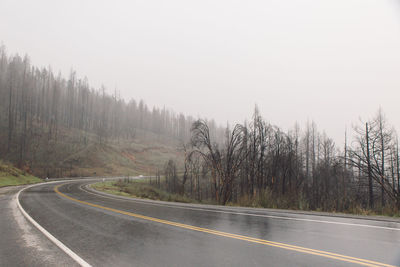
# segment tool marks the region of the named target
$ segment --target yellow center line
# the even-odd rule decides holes
[[[68,199],[82,204],[101,209],[141,219],[186,229],[220,236],[261,244],[265,245],[299,252],[323,257],[338,260],[357,264],[365,266],[378,267],[376,266],[385,267],[395,267],[395,266],[374,261],[367,260],[343,255],[319,250],[313,249],[297,246],[271,241],[240,235],[199,227],[156,218],[147,216],[125,211],[115,209],[91,203],[77,199],[71,197],[59,191],[59,187],[63,185],[54,186],[54,191],[61,196]]]

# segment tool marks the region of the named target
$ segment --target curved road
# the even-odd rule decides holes
[[[83,259],[94,266],[328,266],[400,266],[400,223],[396,222],[302,214],[290,212],[245,208],[239,208],[171,203],[132,199],[107,195],[90,190],[86,185],[91,182],[86,180],[42,185],[32,187],[22,192],[20,196],[21,205],[32,218],[59,240]]]

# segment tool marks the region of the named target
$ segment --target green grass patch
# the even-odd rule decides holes
[[[197,200],[191,199],[184,195],[176,194],[169,193],[150,184],[146,183],[146,180],[137,180],[139,181],[131,180],[119,180],[117,181],[108,181],[92,184],[91,187],[97,190],[112,194],[139,198],[156,200],[177,202],[186,203],[197,203]]]
[[[42,182],[42,180],[24,171],[14,167],[12,165],[4,163],[5,162],[0,161],[0,187],[30,184]]]

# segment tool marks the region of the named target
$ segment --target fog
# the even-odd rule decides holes
[[[98,87],[104,84],[111,93],[116,88],[124,99],[143,99],[150,106],[166,107],[189,115],[212,118],[221,124],[240,122],[251,116],[255,103],[259,106],[262,115],[272,123],[288,129],[297,121],[302,125],[308,120],[314,120],[320,129],[324,130],[340,144],[343,140],[345,127],[349,128],[361,117],[368,120],[381,106],[391,123],[400,131],[399,105],[400,97],[400,1],[343,0],[331,1],[305,0],[301,1],[229,1],[225,0],[217,1],[100,1],[2,0],[0,6],[0,39],[11,53],[29,54],[33,64],[41,66],[51,65],[54,71],[60,70],[66,77],[72,68],[82,77],[86,75],[93,86]]]

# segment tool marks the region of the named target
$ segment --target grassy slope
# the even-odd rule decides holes
[[[8,164],[4,163],[0,161],[0,187],[16,185],[28,184],[37,183],[41,182],[42,180],[27,173]]]
[[[166,138],[162,138],[150,132],[138,131],[137,136],[133,139],[129,140],[109,141],[106,143],[100,144],[95,136],[90,136],[88,144],[84,146],[81,145],[61,160],[61,164],[67,171],[62,176],[105,176],[136,175],[140,174],[149,175],[154,175],[158,169],[162,170],[167,160],[172,159],[179,163],[183,162],[183,153],[178,151],[178,141]],[[71,144],[64,143],[65,146],[71,147]]]
[[[105,143],[104,139],[101,144],[99,139],[94,133],[87,133],[74,129],[59,128],[57,138],[53,135],[49,137],[48,130],[35,127],[33,131],[34,137],[27,140],[26,152],[24,162],[24,169],[27,169],[37,177],[52,177],[107,176],[131,175],[144,174],[154,175],[158,170],[162,170],[167,160],[174,159],[177,163],[182,165],[183,159],[183,153],[178,151],[179,141],[165,136],[160,136],[148,131],[143,131],[137,130],[135,137],[129,139],[122,139],[118,140],[109,138]],[[7,136],[1,136],[0,130],[0,152],[1,158],[6,160],[15,164],[19,162],[19,145],[17,142],[21,139],[18,133],[13,141],[10,152],[6,152],[7,142]]]
[[[147,185],[147,181],[132,181],[128,183],[125,181],[105,181],[107,182],[102,182],[91,185],[94,189],[108,193],[112,194],[117,195],[140,198],[165,201],[170,201],[188,203],[197,203],[197,201],[181,195],[177,194],[172,194],[165,191],[157,188],[148,184]]]
[[[62,163],[67,169],[70,165],[72,169],[66,172],[66,176],[101,176],[150,174],[154,175],[158,169],[162,170],[165,163],[170,157],[178,161],[182,161],[183,156],[179,153],[175,147],[158,144],[144,144],[132,142],[116,144],[91,144],[66,158]]]

